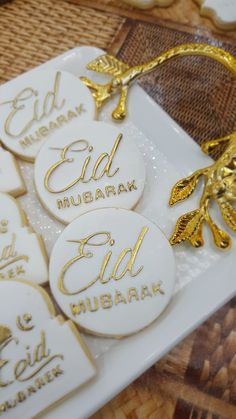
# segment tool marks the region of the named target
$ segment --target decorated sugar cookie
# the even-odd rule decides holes
[[[142,216],[134,212],[121,209],[108,208],[89,212],[73,221],[63,232],[56,243],[51,255],[50,266],[50,286],[53,294],[61,309],[82,328],[86,331],[96,334],[115,337],[125,336],[136,332],[147,326],[159,316],[170,300],[173,290],[175,279],[175,262],[172,249],[168,241],[158,227]]]
[[[70,126],[54,135],[47,141],[38,154],[35,164],[35,184],[37,192],[42,203],[51,214],[64,223],[69,223],[78,216],[93,209],[104,207],[118,207],[130,209],[134,207],[142,195],[145,182],[145,169],[143,159],[134,141],[122,132],[122,128],[101,122],[91,122],[81,125],[75,120]]]
[[[17,163],[13,155],[9,152],[0,147],[0,191],[8,193],[15,197],[19,196],[25,193],[26,189],[24,181]]]
[[[201,15],[206,16],[211,18],[215,24],[217,26],[223,29],[232,29],[236,28],[236,9],[235,0],[196,0],[201,7]]]
[[[25,215],[23,211],[18,203],[18,201],[11,196],[5,193],[0,193],[0,209],[1,207],[0,214],[0,235],[3,233],[9,233],[13,232],[18,229],[27,225],[27,220]]]
[[[24,279],[39,284],[45,284],[48,280],[48,260],[44,244],[41,236],[35,233],[31,227],[27,225],[27,221],[24,213],[14,198],[6,194],[0,192],[0,206],[1,210],[0,227],[0,279],[8,280],[17,279]]]
[[[57,135],[63,127],[69,127],[72,121],[77,120],[78,122],[89,119],[95,118],[95,107],[92,96],[89,91],[80,80],[71,74],[66,72],[53,70],[36,70],[25,74],[1,86],[0,91],[0,111],[1,115],[0,138],[3,144],[14,153],[26,160],[33,161],[43,143],[54,133]]]
[[[71,321],[64,321],[62,316],[56,316],[53,305],[45,291],[41,288],[23,281],[0,281],[0,410],[0,417],[8,419],[31,419],[64,397],[79,386],[83,384],[95,375],[95,367],[88,349]]]

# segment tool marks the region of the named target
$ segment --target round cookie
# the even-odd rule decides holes
[[[115,208],[105,208],[89,212],[73,221],[63,232],[57,241],[52,251],[49,270],[50,286],[55,299],[64,313],[86,331],[92,333],[105,336],[117,337],[126,336],[137,332],[147,326],[159,316],[169,302],[173,291],[175,280],[175,263],[173,251],[167,239],[158,227],[142,216],[134,212]]]
[[[88,88],[75,76],[67,72],[52,69],[50,70],[36,70],[25,74],[1,86],[1,92],[0,109],[1,113],[0,136],[2,143],[11,151],[22,158],[29,161],[34,161],[38,151],[46,139],[50,138],[52,134],[58,135],[63,127],[69,127],[73,120],[82,121],[95,118],[95,107],[93,98]]]
[[[51,214],[63,223],[68,223],[85,212],[102,207],[119,207],[129,209],[133,208],[139,200],[143,192],[145,181],[145,168],[142,156],[133,140],[123,133],[122,129],[106,123],[94,121],[82,124],[75,120],[69,127],[65,128],[51,136],[41,149],[36,159],[34,176],[36,189],[41,202]]]

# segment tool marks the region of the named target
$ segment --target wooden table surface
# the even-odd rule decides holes
[[[117,0],[40,0],[14,0],[0,6],[0,84],[33,67],[75,46],[89,44],[108,50],[131,62],[139,59],[139,34],[142,34],[142,44],[148,35],[147,55],[155,53],[175,44],[190,41],[198,41],[210,42],[224,47],[236,55],[236,31],[225,32],[218,29],[207,19],[199,16],[199,6],[191,0],[176,0],[170,8],[157,8],[144,12],[133,8]],[[92,419],[147,419],[236,419],[236,298],[223,307],[154,366],[94,415]],[[185,65],[168,68],[168,72],[160,75],[166,89],[164,95],[154,89],[150,78],[144,87],[165,109],[174,118],[198,141],[205,139],[210,132],[214,136],[236,128],[235,114],[236,110],[236,86],[232,81],[220,74],[216,68],[202,68],[202,62],[194,61],[194,66],[204,70],[206,75],[210,73],[209,82],[214,87],[218,82],[219,86],[212,96],[207,82],[203,87],[199,81],[199,76],[191,79],[200,100],[200,108],[195,104],[190,90],[184,85],[185,76],[191,77],[191,69]],[[179,95],[173,96],[173,89],[167,94],[172,76]],[[185,106],[183,113],[180,106]],[[207,131],[202,123],[207,124]],[[203,119],[201,111],[205,112]]]

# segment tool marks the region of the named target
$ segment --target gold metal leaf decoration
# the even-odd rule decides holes
[[[81,80],[91,89],[98,110],[110,97],[116,94],[120,94],[118,104],[112,113],[113,119],[117,120],[121,120],[125,118],[127,114],[127,98],[130,86],[139,78],[155,70],[170,60],[177,57],[192,55],[196,55],[205,56],[217,61],[223,65],[235,75],[236,75],[236,59],[229,53],[215,46],[204,44],[185,44],[173,48],[159,55],[149,62],[131,67],[111,55],[106,54],[96,58],[92,62],[87,65],[88,69],[101,73],[112,75],[111,81],[104,85],[95,83],[89,79],[81,76]]]
[[[169,242],[173,245],[178,244],[184,241],[193,239],[194,238],[199,234],[200,227],[204,217],[203,216],[200,210],[195,210],[181,216],[177,221],[176,225],[175,230]]]
[[[101,56],[100,56],[88,64],[87,67],[90,70],[111,75],[117,77],[115,76],[119,76],[127,70],[128,70],[129,66],[126,64],[122,62],[113,56],[106,54]]]
[[[230,135],[213,141],[208,142],[202,146],[202,150],[208,153],[212,151],[212,147],[216,147],[223,143],[227,143],[226,149],[218,160],[210,166],[196,172],[192,175],[178,182],[172,190],[170,201],[171,205],[184,200],[193,192],[196,184],[196,178],[202,175],[204,180],[204,190],[200,202],[199,209],[183,215],[178,219],[170,241],[172,245],[180,243],[187,240],[195,247],[201,247],[204,243],[202,236],[202,226],[203,222],[207,223],[211,230],[216,246],[221,249],[226,249],[230,248],[232,242],[229,234],[216,225],[212,219],[209,212],[209,208],[212,201],[218,204],[221,214],[226,224],[232,231],[236,232],[236,210],[233,205],[236,200],[236,131]]]
[[[197,171],[190,176],[180,180],[175,185],[172,189],[169,204],[171,206],[178,202],[182,201],[186,199],[192,194],[196,187],[198,182],[199,177],[203,174],[202,171]]]
[[[200,178],[204,179],[204,190],[200,202],[199,208],[181,216],[177,222],[170,241],[171,244],[177,244],[187,240],[195,247],[203,246],[202,227],[203,223],[207,224],[211,230],[216,246],[222,249],[230,248],[231,240],[229,235],[214,223],[209,212],[210,202],[215,201],[219,206],[223,219],[231,230],[235,231],[235,210],[232,203],[236,201],[236,131],[227,137],[209,141],[202,146],[202,151],[208,154],[222,144],[226,144],[226,149],[218,160],[210,166],[197,171],[193,174],[179,181],[172,190],[169,204],[173,205],[186,199],[193,193]],[[87,67],[91,70],[112,75],[110,82],[106,84],[98,84],[85,77],[80,78],[92,92],[97,109],[100,110],[104,103],[114,95],[119,94],[118,104],[112,113],[113,120],[121,121],[127,116],[127,100],[130,87],[137,79],[155,70],[173,58],[192,55],[198,55],[210,58],[218,62],[236,76],[236,59],[229,53],[215,46],[204,44],[185,44],[173,48],[163,53],[146,63],[130,67],[113,57],[106,54],[93,60]]]
[[[0,324],[0,346],[12,336],[12,333],[10,329],[6,326]]]
[[[220,202],[219,200],[219,205],[221,213],[224,219],[224,220],[230,229],[232,229],[235,233],[236,231],[236,211],[234,207],[227,201],[225,200],[221,200]]]

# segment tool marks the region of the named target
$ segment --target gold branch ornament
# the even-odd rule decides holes
[[[202,147],[203,151],[208,154],[222,143],[226,144],[226,149],[218,160],[210,166],[196,171],[191,175],[177,182],[172,190],[169,203],[171,206],[188,198],[194,191],[200,178],[204,179],[204,190],[200,202],[199,208],[183,215],[178,219],[173,233],[170,239],[172,245],[187,241],[195,247],[203,246],[202,226],[205,221],[211,229],[215,243],[218,248],[225,249],[229,248],[231,244],[231,237],[214,223],[209,212],[210,203],[214,201],[218,204],[222,217],[229,228],[236,233],[236,211],[232,204],[236,201],[236,131],[226,137],[206,142]],[[115,94],[120,94],[118,104],[112,114],[114,120],[123,120],[127,114],[127,98],[130,85],[139,78],[153,71],[166,62],[173,58],[191,55],[198,55],[207,57],[219,62],[236,76],[236,59],[229,53],[217,47],[203,44],[188,44],[175,47],[160,55],[147,63],[131,67],[112,56],[107,54],[102,55],[88,64],[86,68],[97,72],[112,75],[111,81],[103,85],[95,83],[85,77],[80,78],[91,90],[97,109],[100,110],[103,104]]]

